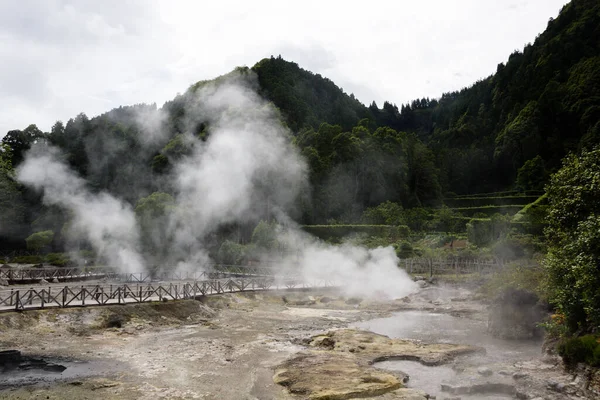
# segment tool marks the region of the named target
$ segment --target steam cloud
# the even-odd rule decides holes
[[[414,283],[397,265],[398,260],[392,248],[369,249],[347,245],[333,246],[321,243],[300,230],[289,216],[300,193],[307,191],[307,165],[289,139],[289,131],[282,126],[277,110],[257,95],[252,75],[233,74],[216,84],[207,83],[186,98],[185,111],[188,116],[185,140],[194,146],[191,154],[176,161],[170,178],[173,185],[174,210],[154,237],[156,242],[169,241],[164,253],[154,258],[142,253],[139,224],[131,206],[108,193],[94,194],[86,188],[86,182],[61,162],[58,151],[49,147],[30,151],[18,172],[18,180],[44,191],[44,203],[63,206],[73,214],[71,233],[83,235],[101,256],[121,271],[138,272],[156,261],[188,269],[197,269],[209,258],[205,249],[205,239],[218,228],[227,224],[258,221],[264,214],[274,215],[285,228],[279,232],[279,240],[289,250],[279,264],[308,280],[328,280],[342,285],[349,295],[403,297],[415,289]],[[159,143],[166,134],[163,125],[166,119],[160,110],[150,114],[146,109],[145,114],[137,116],[139,129],[147,134],[149,143]],[[210,133],[206,142],[191,134],[200,119],[208,122]],[[273,256],[265,253],[266,260]]]
[[[143,267],[143,259],[138,251],[139,235],[135,217],[131,207],[107,193],[93,194],[87,189],[85,181],[77,176],[64,164],[59,159],[56,150],[50,148],[45,152],[39,155],[37,151],[30,152],[26,160],[18,170],[17,177],[22,183],[30,185],[35,188],[44,190],[44,203],[63,206],[72,212],[73,216],[71,234],[82,234],[93,246],[100,257],[106,260],[121,271],[141,271]]]

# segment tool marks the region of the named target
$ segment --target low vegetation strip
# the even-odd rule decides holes
[[[529,190],[525,191],[511,190],[513,191],[490,192],[456,196],[447,196],[447,199],[452,198],[458,199],[471,198],[494,197],[506,197],[523,195],[526,196],[536,196],[536,197],[540,196],[545,192],[538,190]]]
[[[301,227],[304,231],[324,240],[339,239],[355,234],[366,234],[367,236],[388,237],[393,239],[406,238],[410,235],[410,229],[404,225],[363,225],[358,224],[354,225],[305,225]]]
[[[537,200],[539,196],[531,196],[520,195],[516,196],[492,197],[471,197],[449,198],[445,199],[444,202],[448,207],[473,207],[493,205],[495,206],[516,205],[521,205],[528,204]]]
[[[486,214],[490,216],[497,213],[502,214],[507,214],[514,215],[523,208],[525,204],[515,205],[496,206],[492,205],[488,206],[466,207],[451,208],[451,211],[462,214],[465,216],[472,216],[478,213],[482,213]]]

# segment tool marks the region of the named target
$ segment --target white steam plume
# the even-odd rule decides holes
[[[171,250],[195,259],[204,251],[201,239],[221,225],[236,222],[256,221],[270,211],[265,208],[289,210],[301,189],[306,186],[306,166],[287,136],[288,132],[282,127],[275,109],[269,105],[239,79],[235,82],[228,82],[215,85],[210,84],[198,90],[186,106],[190,111],[207,117],[211,133],[206,143],[197,138],[193,154],[179,162],[175,169],[174,178],[178,192],[176,199],[178,212],[171,225],[175,239]]]
[[[113,266],[124,272],[143,270],[143,260],[138,251],[139,236],[134,213],[130,207],[107,193],[102,193],[94,195],[86,189],[84,180],[75,175],[65,164],[60,161],[56,150],[52,148],[46,148],[42,154],[38,154],[34,151],[30,151],[22,165],[17,169],[17,178],[23,183],[44,191],[43,203],[50,205],[58,205],[71,211],[73,217],[71,228],[71,233],[77,232],[81,234],[90,242],[101,258],[106,260]]]
[[[285,244],[287,256],[264,254],[265,259],[280,258],[279,266],[312,281],[329,281],[341,286],[348,295],[384,298],[404,297],[417,287],[404,271],[398,268],[398,259],[392,247],[372,249],[348,245],[334,246],[319,242],[300,230],[287,214],[294,201],[307,184],[307,166],[296,148],[290,144],[289,133],[282,125],[276,110],[257,95],[244,79],[238,77],[217,85],[206,85],[187,106],[201,115],[209,115],[210,135],[206,143],[198,142],[193,155],[179,163],[176,169],[176,180],[179,192],[176,200],[182,212],[171,226],[177,227],[175,243],[182,251],[192,249],[191,256],[197,258],[202,252],[202,243],[195,241],[224,223],[254,221],[265,215],[265,207],[271,207],[266,211],[288,227],[279,232],[279,241]]]
[[[83,233],[101,256],[122,271],[135,272],[144,270],[144,261],[191,270],[199,269],[208,259],[206,247],[211,235],[224,225],[236,223],[255,223],[266,216],[273,216],[286,228],[279,231],[278,240],[287,250],[286,255],[264,253],[263,259],[279,258],[280,266],[308,280],[331,281],[342,286],[348,295],[395,298],[404,296],[415,289],[415,285],[405,272],[397,267],[398,260],[392,247],[369,249],[349,245],[333,246],[318,241],[302,231],[289,217],[300,194],[308,191],[307,165],[291,142],[290,133],[282,124],[278,111],[256,93],[256,76],[245,74],[233,74],[214,83],[208,83],[183,96],[187,130],[184,135],[192,153],[178,160],[171,160],[172,204],[165,223],[157,224],[151,237],[159,239],[153,248],[167,253],[158,255],[139,254],[140,234],[134,212],[130,206],[107,193],[95,194],[86,189],[85,182],[60,161],[56,151],[30,152],[17,174],[21,182],[44,190],[44,203],[60,205],[72,212],[74,231]],[[148,144],[159,142],[169,136],[164,130],[164,110],[137,116],[137,121],[141,131],[147,134]],[[201,122],[208,126],[208,137],[205,141],[193,134]]]

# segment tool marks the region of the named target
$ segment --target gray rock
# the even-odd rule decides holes
[[[8,286],[9,284],[9,282],[8,281],[4,279],[0,279],[0,286]]]
[[[548,381],[547,386],[548,389],[556,392],[560,393],[564,392],[565,388],[565,385],[562,383],[554,381]]]
[[[38,282],[41,284],[47,284],[50,282],[46,281],[48,280],[42,279]]]
[[[420,280],[416,281],[417,285],[421,288],[424,288],[428,286],[428,283],[424,280]]]
[[[59,283],[61,282],[57,279],[59,278],[54,278],[53,280],[52,278],[52,283]]]
[[[484,367],[480,367],[479,369],[478,367],[477,373],[483,376],[490,376],[494,373],[493,372],[490,368]]]
[[[542,321],[546,314],[542,307],[538,304],[539,298],[533,293],[518,289],[511,288],[504,291],[494,300],[489,309],[488,326],[488,332],[493,336],[508,339],[529,339],[543,334],[543,331],[539,328],[538,323]]]
[[[517,380],[527,378],[529,375],[525,373],[521,372],[516,372],[512,374],[513,379]]]

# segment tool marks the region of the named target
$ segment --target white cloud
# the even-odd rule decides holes
[[[281,2],[262,0],[247,2],[228,0],[214,2],[143,0],[89,2],[62,0],[0,2],[0,103],[0,133],[34,124],[47,131],[56,119],[66,120],[82,111],[92,116],[121,105],[144,102],[161,104],[196,81],[221,75],[240,65],[251,66],[262,58],[279,54],[329,78],[367,104],[374,100],[381,104],[385,99],[400,104],[422,96],[437,97],[443,92],[459,89],[494,72],[497,65],[545,29],[548,19],[557,15],[565,0],[520,0],[485,2],[473,0],[414,2],[376,0],[354,6],[347,2],[329,1]]]

